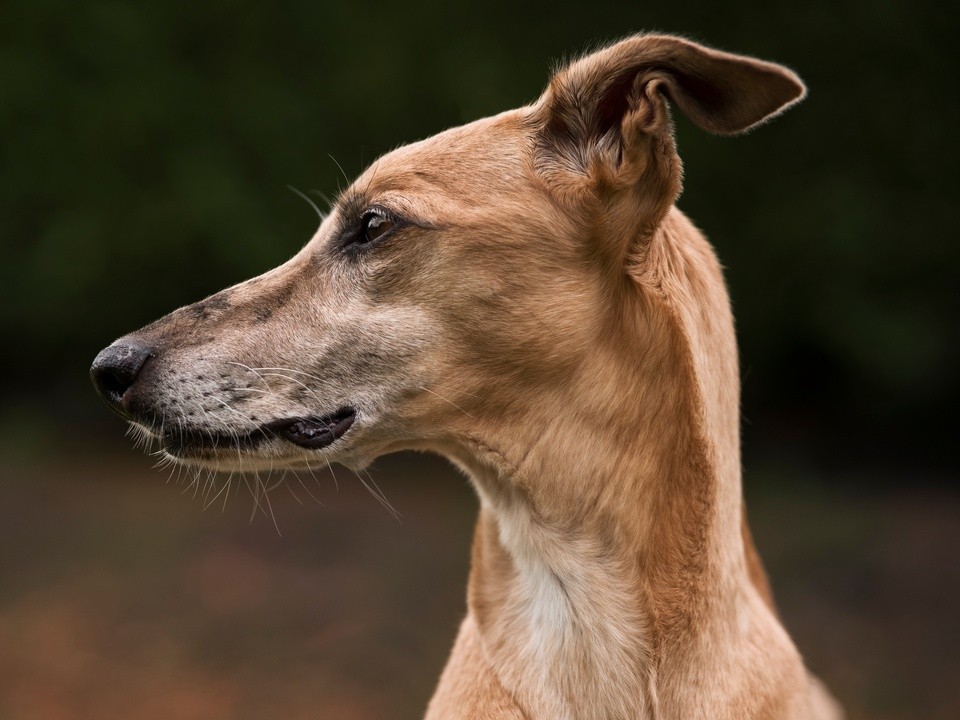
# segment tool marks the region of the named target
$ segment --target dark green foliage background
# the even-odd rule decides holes
[[[673,31],[727,49],[787,63],[810,85],[810,99],[781,119],[741,139],[710,138],[678,118],[679,147],[686,164],[686,188],[679,205],[709,234],[727,268],[742,349],[747,449],[822,465],[933,468],[949,462],[957,438],[958,294],[957,186],[960,55],[947,5],[885,0],[803,3],[618,3],[605,0],[517,4],[496,0],[470,10],[449,3],[199,2],[35,0],[0,4],[0,206],[3,429],[39,434],[104,416],[85,380],[86,367],[100,346],[179,305],[267,269],[291,255],[315,229],[314,212],[285,186],[333,194],[350,177],[377,155],[399,144],[535,99],[554,63],[593,46],[642,29]]]

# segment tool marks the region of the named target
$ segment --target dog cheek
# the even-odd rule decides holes
[[[327,329],[327,341],[322,351],[313,356],[313,372],[329,381],[338,395],[361,395],[366,398],[395,396],[401,386],[418,383],[417,369],[431,344],[431,325],[424,314],[411,306],[376,307],[357,303],[347,312],[341,313],[335,326]]]

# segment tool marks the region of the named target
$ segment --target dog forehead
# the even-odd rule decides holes
[[[461,193],[477,187],[489,188],[522,178],[529,168],[529,155],[532,145],[530,135],[524,126],[522,115],[517,110],[446,130],[423,140],[399,147],[375,161],[357,181],[357,185],[372,194],[409,190],[443,191]]]

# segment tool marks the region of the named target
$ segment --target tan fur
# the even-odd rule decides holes
[[[739,370],[728,296],[717,260],[703,236],[674,205],[682,182],[667,100],[709,132],[741,133],[799,100],[805,90],[797,77],[781,66],[710,50],[676,37],[636,36],[576,62],[556,75],[538,102],[396,150],[375,162],[345,193],[310,243],[282,268],[158,321],[134,336],[160,350],[137,381],[129,407],[163,407],[175,429],[247,435],[271,419],[322,414],[347,404],[358,409],[355,426],[325,449],[311,452],[271,436],[252,447],[206,447],[176,459],[217,468],[324,464],[328,459],[359,467],[385,452],[411,448],[441,452],[466,471],[481,498],[465,622],[426,716],[431,720],[610,720],[622,718],[835,718],[840,711],[807,670],[774,612],[772,596],[747,526],[740,485]],[[353,256],[342,248],[344,233],[373,205],[403,219],[385,240]],[[145,410],[134,419],[163,440],[172,432],[159,429]],[[187,418],[194,404],[205,414]]]

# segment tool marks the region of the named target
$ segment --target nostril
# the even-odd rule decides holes
[[[136,381],[146,363],[155,353],[152,349],[137,343],[129,341],[112,345],[99,353],[95,359],[90,371],[91,379],[99,394],[111,405],[119,406],[126,392]]]
[[[95,381],[99,386],[103,393],[113,399],[119,400],[134,381],[136,377],[130,377],[129,373],[114,369],[106,368],[99,373]]]

